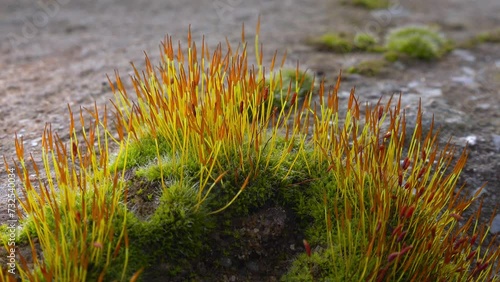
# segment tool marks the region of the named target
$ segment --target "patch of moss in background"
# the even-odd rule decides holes
[[[477,38],[479,42],[490,43],[500,43],[500,28],[498,28],[496,29],[480,33],[477,37]]]
[[[347,53],[351,52],[354,46],[352,42],[346,38],[345,34],[339,33],[326,33],[320,37],[315,39],[310,40],[309,43],[315,46],[318,50],[323,51],[329,51],[337,53]]]
[[[282,103],[288,94],[289,86],[292,92],[295,91],[297,94],[297,100],[301,104],[308,94],[315,90],[315,85],[314,76],[303,70],[299,70],[291,68],[281,70],[281,88],[279,82],[275,83],[276,87],[273,92],[272,92],[274,96],[273,107],[282,108]],[[284,103],[285,109],[289,108],[290,104]],[[265,83],[269,86],[269,80]]]
[[[389,65],[389,63],[387,60],[379,59],[374,59],[376,60],[371,60],[363,61],[356,65],[351,67],[346,71],[349,73],[353,73],[371,77],[376,76],[383,72]]]
[[[407,26],[394,29],[389,32],[386,39],[386,48],[390,55],[385,57],[391,61],[398,57],[396,55],[405,55],[414,58],[426,60],[433,60],[441,57],[446,53],[451,50],[451,43],[441,34],[430,27],[422,26]]]
[[[377,38],[373,35],[369,33],[357,33],[354,38],[354,46],[355,46],[357,50],[371,51],[372,50],[376,51],[376,46],[378,42]]]
[[[353,52],[382,52],[386,49],[378,44],[378,39],[375,35],[368,33],[358,33],[354,35],[343,33],[330,32],[324,34],[320,37],[308,40],[308,43],[316,47],[317,50],[321,51],[325,51],[343,54]]]
[[[390,3],[390,1],[388,0],[352,0],[352,2],[355,6],[356,5],[364,7],[368,9],[380,9],[389,7]]]

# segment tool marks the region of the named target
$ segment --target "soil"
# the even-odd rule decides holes
[[[36,162],[40,162],[41,136],[47,122],[63,139],[68,140],[68,105],[76,112],[82,107],[104,106],[113,97],[105,74],[112,76],[117,69],[124,76],[131,72],[130,60],[139,68],[143,68],[143,51],[147,52],[153,61],[158,61],[158,44],[168,34],[184,43],[186,39],[189,24],[195,41],[205,35],[211,48],[226,38],[235,44],[240,41],[241,23],[245,22],[247,39],[253,40],[258,15],[261,19],[260,41],[264,44],[264,55],[269,59],[276,49],[280,55],[287,51],[287,65],[294,66],[299,61],[301,66],[324,78],[328,84],[333,84],[341,68],[346,69],[362,61],[382,58],[380,54],[360,53],[336,54],[319,51],[305,42],[328,31],[350,33],[369,31],[382,37],[388,29],[406,24],[426,24],[438,26],[445,35],[459,43],[464,42],[480,33],[500,26],[500,0],[487,0],[397,1],[388,9],[372,11],[346,4],[339,0],[268,0],[246,1],[241,0],[169,1],[96,0],[92,1],[44,0],[35,3],[29,0],[3,0],[0,15],[0,152],[11,166],[16,156],[14,141],[15,135],[22,138],[26,153],[31,154]],[[441,139],[465,148],[466,142],[470,159],[460,179],[465,185],[464,196],[472,196],[478,187],[485,185],[481,197],[483,204],[481,222],[490,224],[489,219],[496,215],[493,231],[499,232],[500,216],[494,211],[499,202],[500,184],[500,44],[484,43],[467,48],[456,49],[437,62],[406,61],[393,63],[377,76],[344,75],[341,96],[346,102],[350,88],[355,86],[360,103],[376,103],[381,97],[385,99],[399,93],[410,117],[421,99],[425,114],[425,123],[430,124],[433,114],[437,125],[441,127]],[[234,281],[264,281],[279,277],[271,273],[272,261],[266,261],[266,268],[255,271],[229,271],[233,265],[216,269],[213,275]],[[6,203],[7,174],[2,170],[0,174],[0,196],[2,203]],[[0,223],[7,219],[6,204],[0,206]],[[269,207],[261,213],[276,213],[279,207]],[[259,260],[253,258],[239,268],[256,268],[248,264]],[[248,217],[239,227],[244,229],[253,219]],[[268,252],[281,248],[285,244],[275,244]],[[287,239],[281,242],[289,245]]]

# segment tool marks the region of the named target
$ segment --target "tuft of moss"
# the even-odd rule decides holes
[[[143,250],[147,254],[149,262],[154,263],[163,262],[169,264],[169,271],[171,275],[175,275],[177,269],[187,262],[197,257],[203,249],[207,234],[213,224],[208,216],[206,209],[202,206],[197,205],[198,201],[194,184],[184,180],[184,182],[176,182],[164,190],[160,200],[160,204],[150,219],[144,222],[140,230],[140,234],[136,234],[134,240]]]
[[[352,0],[353,4],[364,7],[368,9],[380,9],[389,7],[390,1],[388,0]]]
[[[390,52],[407,55],[407,56],[419,59],[428,60],[436,59],[442,57],[446,52],[450,51],[451,46],[449,41],[441,34],[429,27],[423,26],[405,26],[407,27],[396,28],[389,32],[386,39],[386,49]]]
[[[354,51],[377,52],[381,52],[385,51],[385,47],[378,45],[378,40],[376,36],[372,34],[368,33],[358,33],[355,35],[346,34],[342,33],[326,33],[318,38],[309,40],[309,43],[316,47],[319,51],[328,51],[338,53],[348,53]]]
[[[281,281],[349,281],[345,279],[344,273],[335,273],[334,269],[330,266],[333,254],[328,250],[320,249],[319,250],[313,251],[310,256],[305,253],[299,255],[293,262],[288,272],[281,277]]]
[[[354,38],[354,46],[359,50],[370,51],[375,49],[376,45],[378,42],[377,38],[373,35],[368,33],[357,33]]]
[[[353,43],[346,39],[344,35],[339,33],[327,33],[316,39],[311,40],[310,43],[316,46],[319,50],[326,51],[330,51],[338,53],[350,53],[353,49]]]
[[[499,28],[481,33],[476,37],[479,42],[483,43],[500,43],[500,28]]]
[[[150,135],[149,136],[145,136],[136,142],[131,142],[129,146],[126,151],[126,154],[122,154],[112,163],[112,168],[118,170],[127,169],[147,164],[147,163],[156,158],[158,154],[156,144],[157,142],[161,153],[162,152],[165,153],[169,151],[167,145],[165,138],[161,136],[155,138]]]
[[[389,64],[387,60],[383,60],[380,59],[376,60],[371,60],[363,61],[356,65],[351,67],[346,71],[349,73],[353,73],[360,74],[366,76],[371,76],[371,77],[379,75],[382,72],[387,68]]]

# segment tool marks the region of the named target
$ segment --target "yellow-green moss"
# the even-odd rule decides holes
[[[314,83],[315,85],[314,76],[306,71],[289,68],[281,70],[281,88],[279,84],[277,84],[273,92],[274,98],[273,107],[282,108],[282,103],[285,99],[288,94],[289,86],[293,95],[293,92],[297,93],[297,99],[299,103],[303,101],[306,97],[309,94],[315,90]],[[290,105],[287,103],[283,106],[287,109]],[[267,80],[266,86],[269,87],[269,80]],[[280,79],[276,77],[275,79]]]
[[[386,47],[389,52],[406,55],[417,59],[430,60],[439,58],[451,49],[451,43],[441,34],[429,27],[423,26],[408,26],[391,30],[387,36],[386,41]]]
[[[158,138],[154,138],[151,136],[145,136],[140,139],[141,140],[136,142],[132,142],[127,149],[127,154],[122,154],[113,162],[112,167],[114,169],[121,170],[125,168],[127,169],[133,167],[141,166],[146,164],[157,157],[158,152],[157,151],[156,142],[158,142],[159,151],[166,155],[170,151],[166,143],[165,139],[160,136]]]
[[[389,64],[387,60],[383,60],[379,59],[377,60],[371,60],[363,61],[356,65],[351,67],[346,71],[349,73],[353,73],[360,74],[366,76],[376,76],[380,74],[383,70],[387,68]]]
[[[210,220],[207,216],[206,209],[203,207],[197,208],[196,187],[193,183],[186,181],[182,183],[178,181],[165,189],[160,199],[160,204],[150,219],[143,223],[141,234],[137,234],[136,243],[140,244],[148,255],[149,259],[162,261],[177,264],[184,260],[194,259],[202,249],[207,229],[210,224]]]
[[[494,43],[500,43],[500,28],[496,29],[480,33],[481,34],[477,35],[477,39],[479,42]]]
[[[386,8],[389,6],[390,2],[389,0],[352,0],[353,4],[357,5],[362,6],[369,9],[377,9]]]
[[[327,33],[316,39],[310,40],[310,43],[316,46],[319,50],[336,52],[337,53],[348,53],[352,51],[353,47],[353,43],[349,40],[342,34],[336,33]]]
[[[358,33],[354,35],[350,34],[342,33],[327,33],[317,38],[307,41],[321,51],[328,51],[338,53],[347,53],[355,51],[362,52],[382,52],[385,50],[383,46],[378,45],[378,40],[376,36],[369,33]]]
[[[377,38],[373,35],[368,33],[357,33],[354,38],[354,46],[359,50],[367,51],[371,51],[375,49],[376,45],[378,42]]]

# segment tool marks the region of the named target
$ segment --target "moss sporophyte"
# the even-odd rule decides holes
[[[21,234],[26,249],[18,263],[19,278],[24,281],[136,281],[153,277],[161,264],[162,275],[183,277],[186,267],[196,275],[196,263],[210,254],[206,247],[217,248],[211,235],[218,228],[226,228],[230,235],[232,219],[250,215],[264,206],[279,204],[293,212],[305,237],[306,253],[299,255],[281,279],[288,281],[498,281],[500,250],[484,247],[487,232],[477,224],[478,211],[468,220],[462,214],[476,198],[463,199],[455,191],[459,175],[466,161],[465,151],[455,158],[450,143],[440,148],[433,128],[422,129],[422,112],[420,108],[413,133],[408,130],[401,100],[394,99],[362,108],[353,89],[347,102],[347,112],[341,116],[339,109],[340,76],[333,87],[305,78],[299,68],[285,80],[281,71],[285,58],[278,63],[276,55],[265,68],[259,41],[258,24],[254,48],[256,63],[250,63],[244,30],[241,44],[236,47],[219,44],[212,52],[204,39],[196,45],[189,32],[186,44],[176,43],[169,36],[161,45],[161,61],[155,68],[147,56],[144,71],[134,70],[131,80],[134,89],[127,89],[118,73],[109,81],[115,98],[112,102],[112,118],[108,117],[109,108],[80,110],[78,130],[71,108],[69,118],[69,141],[63,140],[47,126],[42,137],[42,167],[26,156],[22,141],[16,140],[17,161],[13,167],[24,183],[19,196],[19,213],[23,226]],[[156,208],[139,216],[139,203],[148,203]],[[11,281],[12,277],[2,268],[2,281]],[[40,176],[34,181],[30,174]],[[222,258],[210,257],[213,262]]]

